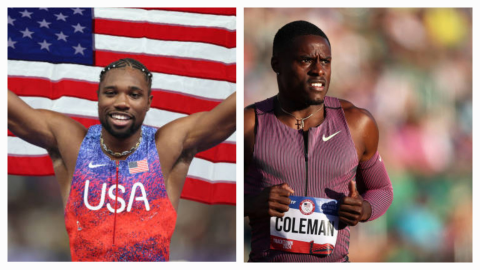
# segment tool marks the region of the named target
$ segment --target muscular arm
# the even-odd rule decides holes
[[[349,102],[345,101],[341,101],[357,152],[359,159],[359,165],[357,171],[356,188],[353,182],[349,185],[350,192],[349,196],[344,199],[343,203],[350,207],[344,207],[345,223],[351,225],[355,225],[359,221],[373,220],[384,214],[390,205],[393,199],[393,194],[392,185],[377,151],[378,146],[379,134],[377,125],[371,114],[366,110],[358,108]]]
[[[178,119],[164,126],[158,130],[156,135],[157,147],[165,147],[173,151],[170,159],[175,161],[182,156],[192,157],[197,153],[208,149],[220,143],[229,137],[236,130],[236,93],[234,93],[210,111],[197,113]]]
[[[73,173],[77,156],[81,142],[87,130],[79,123],[68,117],[62,114],[47,110],[33,109],[16,95],[12,92],[8,90],[8,129],[18,137],[30,143],[46,149],[51,157],[57,178],[60,184],[62,195],[65,201],[69,191],[69,182]]]
[[[184,143],[184,149],[197,153],[208,149],[220,143],[229,137],[236,130],[236,93],[234,93],[213,109],[211,111],[193,114],[185,118],[191,123],[188,127]]]
[[[8,93],[8,129],[17,136],[28,142],[43,148],[49,151],[54,151],[58,148],[59,144],[63,144],[67,145],[72,142],[67,139],[77,137],[83,139],[86,130],[82,125],[70,118],[62,114],[52,111],[32,108],[22,100],[15,94],[9,90]]]
[[[175,209],[177,209],[179,200],[190,164],[197,153],[208,149],[220,143],[229,137],[236,130],[236,93],[235,92],[211,111],[196,113],[176,120],[164,126],[157,131],[156,136],[156,142],[163,173],[166,183],[167,193]]]
[[[56,114],[45,110],[36,110],[32,108],[22,100],[15,94],[8,89],[8,129],[17,136],[30,143],[49,150],[55,148],[57,144],[56,139],[49,123],[49,119]]]

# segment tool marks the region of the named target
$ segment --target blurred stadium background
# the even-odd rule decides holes
[[[287,23],[296,20],[306,20],[320,27],[328,36],[332,45],[332,75],[329,95],[349,100],[357,106],[368,109],[374,115],[380,130],[379,150],[384,160],[394,188],[394,201],[386,214],[376,221],[352,227],[349,259],[359,262],[472,262],[472,9],[431,8],[427,9],[369,9],[365,8],[355,9],[344,8],[334,9],[284,9],[245,9],[244,15],[245,45],[245,106],[274,95],[278,92],[276,79],[270,66],[271,50],[276,31]],[[250,249],[250,236],[248,222],[245,218],[245,248],[244,259],[248,260]]]
[[[65,228],[63,207],[58,184],[54,177],[24,177],[8,175],[8,261],[70,261],[69,239]],[[180,199],[177,222],[170,249],[170,261],[236,261],[236,207],[228,205],[209,205]]]

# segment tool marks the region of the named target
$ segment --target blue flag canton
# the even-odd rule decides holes
[[[138,167],[137,162],[138,161],[132,161],[134,162],[130,162],[128,163],[129,169],[136,168]]]
[[[90,8],[8,8],[8,59],[17,60],[42,61],[54,63],[72,63],[93,65],[93,10]]]

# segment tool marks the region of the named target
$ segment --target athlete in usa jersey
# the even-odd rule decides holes
[[[47,150],[51,159],[65,208],[65,222],[70,241],[72,261],[168,261],[171,238],[175,227],[178,205],[190,165],[197,153],[208,149],[227,139],[236,130],[236,94],[232,94],[210,111],[193,113],[165,124],[157,129],[142,125],[152,104],[152,73],[136,59],[126,58],[111,63],[102,70],[97,92],[98,102],[98,118],[101,124],[88,129],[78,122],[67,116],[57,112],[32,108],[12,92],[8,90],[8,129],[23,140]],[[163,114],[152,114],[154,118]]]
[[[90,128],[81,146],[74,175],[67,205],[65,209],[65,220],[67,231],[69,235],[72,260],[105,261],[166,261],[169,257],[169,245],[175,227],[176,213],[171,204],[166,192],[165,185],[156,147],[154,137],[156,129],[150,127],[142,126],[142,140],[137,150],[124,160],[114,161],[104,154],[99,143],[100,139],[101,126],[97,125]],[[117,187],[117,174],[118,176],[118,191]]]

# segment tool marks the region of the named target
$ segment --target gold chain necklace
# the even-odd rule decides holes
[[[122,152],[114,152],[108,148],[104,142],[102,133],[101,131],[100,142],[104,150],[111,155],[116,157],[120,157],[125,156],[131,153],[136,150],[139,146],[141,142],[143,134],[142,135],[142,130],[138,141],[135,146],[133,146],[130,150]]]

